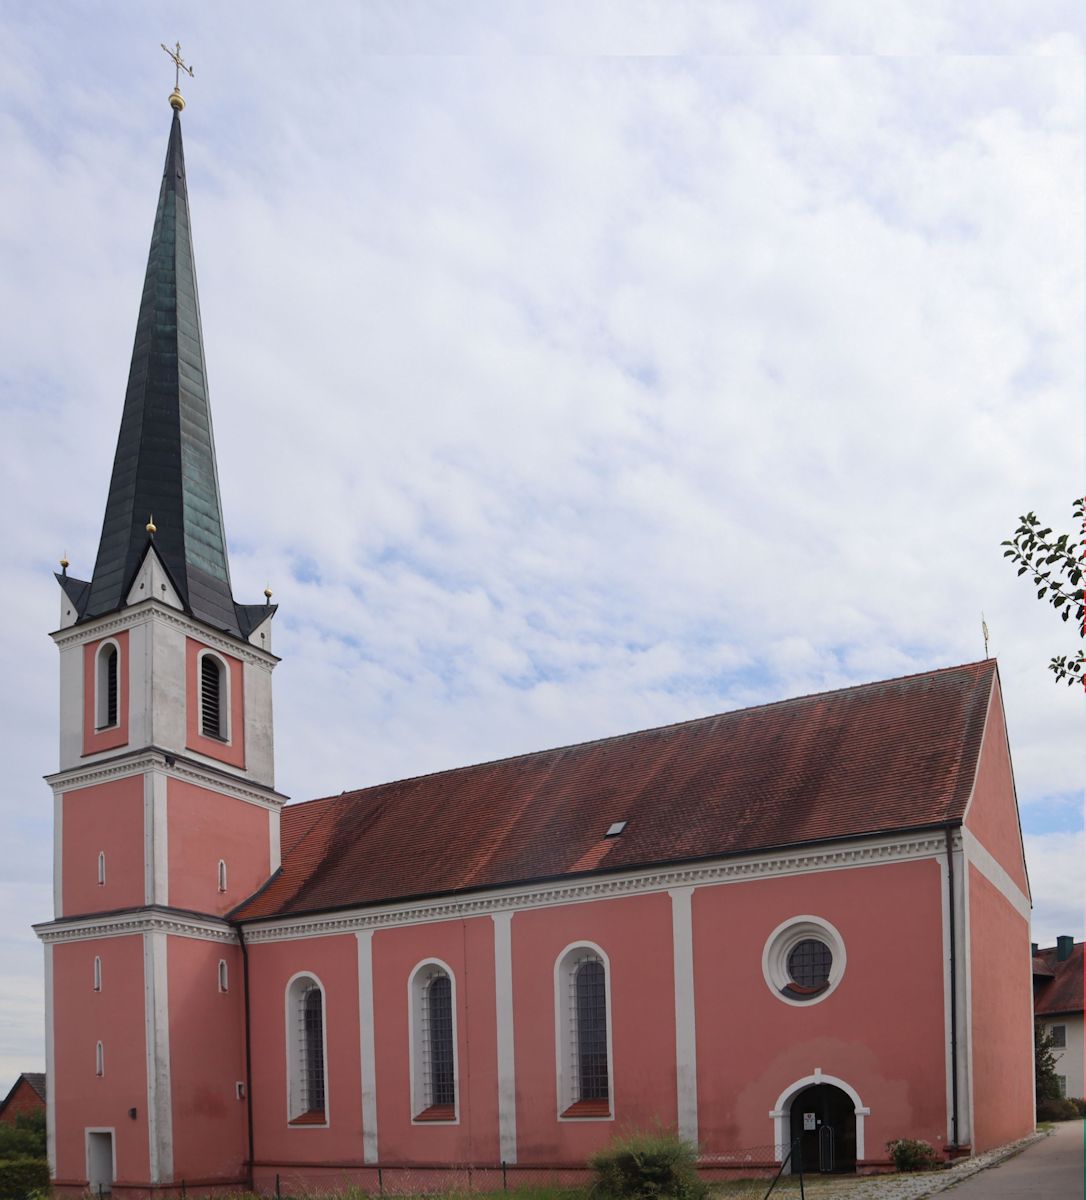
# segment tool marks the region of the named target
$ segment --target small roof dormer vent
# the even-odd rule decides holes
[[[628,822],[625,820],[621,820],[612,823],[607,830],[604,836],[607,838],[613,838],[621,835],[627,827]]]

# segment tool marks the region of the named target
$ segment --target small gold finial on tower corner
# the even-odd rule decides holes
[[[181,46],[177,41],[175,50],[171,51],[164,43],[160,44],[162,49],[170,56],[175,66],[175,86],[169,97],[169,102],[172,108],[179,113],[185,106],[185,101],[179,89],[179,75],[184,70],[191,78],[195,77],[193,68],[185,64],[181,56]]]
[[[59,561],[59,565],[61,566],[62,574],[66,576],[68,568],[70,564],[65,551]]]
[[[157,532],[157,527],[153,520],[153,514],[151,514],[148,522],[145,527],[148,534],[152,536]]]
[[[271,588],[267,586],[264,590],[264,594],[266,599],[266,604],[270,604],[273,593]]]

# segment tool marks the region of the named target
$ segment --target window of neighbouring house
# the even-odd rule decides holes
[[[1049,1029],[1051,1037],[1052,1048],[1066,1048],[1066,1025],[1052,1025]]]

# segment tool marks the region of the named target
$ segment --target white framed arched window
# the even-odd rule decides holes
[[[228,970],[228,963],[224,960],[219,960],[218,965],[217,977],[218,981],[218,990],[223,993],[227,993],[229,989]]]
[[[229,671],[224,660],[211,650],[200,650],[197,661],[198,729],[202,736],[228,743],[230,739],[229,717],[230,713],[230,680]]]
[[[440,960],[430,959],[418,964],[411,973],[408,982],[410,1040],[409,1051],[412,1119],[419,1122],[456,1123],[458,1119],[458,1054],[456,1032],[456,1003],[455,980],[450,967]]]
[[[97,881],[98,885],[103,886],[106,881],[106,859],[104,851],[100,851],[98,855],[97,866]]]
[[[119,724],[120,714],[120,653],[118,643],[110,638],[100,644],[96,652],[94,677],[95,689],[95,729],[99,731],[115,727]]]
[[[104,1075],[104,1050],[102,1041],[96,1042],[96,1055],[95,1059],[96,1067],[95,1075],[100,1077]]]
[[[610,961],[604,951],[592,942],[570,944],[559,956],[555,965],[555,1032],[558,1111],[559,1119],[613,1119],[613,1063],[611,1029]]]
[[[227,889],[227,868],[225,860],[220,859],[218,863],[217,876],[218,892],[225,893]]]
[[[93,963],[93,990],[97,992],[102,991],[102,966],[100,956],[95,956]]]
[[[288,1119],[291,1124],[302,1126],[327,1126],[329,1122],[325,991],[319,979],[311,973],[299,973],[291,978],[286,987],[286,1033],[288,1102]]]

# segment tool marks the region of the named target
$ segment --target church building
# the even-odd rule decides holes
[[[177,92],[99,549],[89,580],[59,573],[60,768],[48,778],[55,801],[54,918],[35,927],[45,953],[49,1158],[58,1190],[148,1196],[161,1192],[304,1189],[425,1187],[449,1178],[524,1181],[546,1169],[573,1173],[618,1133],[669,1126],[696,1144],[706,1163],[779,1163],[793,1144],[810,1171],[883,1168],[890,1138],[923,1137],[947,1158],[981,1152],[1033,1129],[1030,901],[997,666],[989,659],[286,805],[273,780],[272,603],[238,603],[232,591],[208,395]]]

